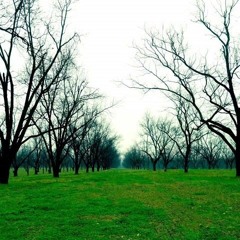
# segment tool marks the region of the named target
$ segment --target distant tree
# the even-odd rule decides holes
[[[115,139],[109,139],[111,140],[107,142],[109,143],[105,145],[105,157],[103,158],[104,160],[102,165],[103,169],[104,170],[112,168],[117,168],[121,167],[121,155],[117,145],[117,141],[113,140]]]
[[[95,95],[88,91],[87,84],[84,80],[76,79],[72,79],[69,75],[69,70],[66,64],[65,74],[60,76],[59,84],[56,84],[54,89],[43,96],[41,100],[41,109],[38,111],[39,115],[35,123],[40,135],[42,136],[49,159],[50,159],[54,177],[59,177],[59,173],[61,169],[61,166],[64,160],[69,154],[70,143],[72,142],[73,135],[83,126],[77,126],[76,124],[83,114],[83,108],[86,104],[87,100],[92,99]],[[72,128],[73,125],[77,128]]]
[[[120,158],[120,154],[117,148],[117,137],[115,136],[108,136],[107,138],[103,139],[103,140],[100,151],[100,165],[98,164],[97,168],[98,172],[102,166],[102,169],[105,170],[112,168],[117,168],[119,167],[121,162]]]
[[[176,154],[175,154],[173,159],[171,163],[171,168],[174,169],[181,169],[183,167],[182,160],[183,160],[181,154],[180,155],[178,151],[177,150]]]
[[[223,161],[224,159],[225,167],[228,169],[233,169],[235,160],[235,157],[231,150],[225,145],[227,144],[223,144],[222,149]]]
[[[54,8],[55,14],[50,17],[42,11],[38,1],[32,0],[9,0],[0,2],[0,59],[1,63],[0,82],[1,99],[0,112],[1,116],[0,129],[0,141],[1,145],[0,160],[0,183],[4,184],[8,183],[10,167],[16,157],[17,153],[21,146],[33,136],[28,135],[29,129],[32,125],[32,119],[41,99],[45,96],[57,82],[64,68],[63,66],[69,61],[69,55],[67,49],[71,48],[76,35],[69,35],[66,30],[68,13],[71,7],[71,0],[57,1]]]
[[[152,163],[153,169],[155,172],[157,164],[162,157],[164,161],[164,169],[166,170],[167,167],[169,163],[172,159],[172,157],[170,157],[170,153],[173,149],[173,145],[175,144],[166,132],[170,131],[171,129],[171,122],[164,120],[158,119],[156,120],[153,118],[148,114],[146,114],[144,119],[141,125],[142,132],[141,132],[143,144],[141,145],[143,146],[141,150],[147,155]]]
[[[91,145],[89,143],[89,135],[88,133],[87,138],[85,138],[82,144],[80,150],[81,148],[82,159],[85,166],[86,171],[88,174],[89,170],[89,169],[92,165],[92,156],[90,151],[90,147]]]
[[[43,141],[41,137],[37,137],[39,138],[34,138],[33,145],[34,151],[32,155],[32,166],[34,169],[34,174],[37,175],[39,173],[41,165],[44,165],[44,161],[45,162],[47,157],[46,152]]]
[[[162,153],[162,148],[160,144],[160,140],[161,134],[159,130],[158,129],[157,124],[150,116],[146,115],[141,125],[142,130],[141,135],[143,136],[141,136],[143,143],[143,147],[141,150],[147,155],[151,162],[152,163],[153,171],[156,171],[156,168],[157,164],[161,157]]]
[[[202,159],[201,155],[199,153],[199,146],[197,141],[192,147],[190,159],[189,164],[191,168],[198,169],[200,168],[201,169],[205,168],[206,164],[206,161]]]
[[[209,169],[213,169],[216,168],[219,162],[222,157],[222,147],[224,143],[222,141],[215,137],[211,134],[207,134],[202,138],[201,139],[198,144],[198,154],[200,154],[202,158],[206,161]]]
[[[239,57],[239,32],[236,26],[239,19],[235,18],[239,5],[239,0],[218,2],[218,6],[212,7],[211,1],[205,1],[201,0],[197,2],[197,13],[196,22],[201,24],[210,36],[210,42],[214,43],[215,48],[211,48],[212,53],[214,50],[214,61],[210,53],[205,55],[198,52],[190,56],[189,51],[191,45],[185,43],[185,35],[183,31],[178,31],[172,28],[163,33],[155,31],[146,31],[146,37],[143,42],[143,45],[136,47],[139,64],[145,73],[148,73],[148,80],[140,78],[134,81],[134,87],[145,91],[154,90],[159,90],[170,96],[174,95],[179,97],[184,101],[190,103],[197,115],[197,119],[227,144],[235,156],[236,162],[236,176],[240,176],[240,117],[239,94],[238,87],[240,66]],[[214,17],[214,21],[211,21],[210,17]],[[212,10],[212,14],[207,14]]]
[[[232,153],[230,156],[230,153],[227,157],[226,155],[224,159],[225,160],[226,168],[229,169],[227,168],[232,169],[233,169],[234,164],[235,160],[235,155],[234,157]]]
[[[137,146],[133,146],[124,154],[123,163],[122,162],[123,167],[128,168],[136,169],[140,169],[144,167],[145,165],[146,157],[143,153]]]
[[[60,172],[64,172],[66,170],[67,172],[71,171],[74,167],[73,166],[72,157],[71,159],[70,151],[68,151],[64,158],[60,168]]]
[[[95,170],[96,165],[97,163],[97,168],[99,171],[101,164],[101,158],[100,154],[101,146],[103,139],[104,137],[105,139],[105,134],[107,134],[108,130],[103,128],[103,125],[96,121],[95,122],[94,126],[93,124],[91,130],[89,133],[89,139],[88,137],[89,143],[89,157],[91,164],[92,172],[96,171]]]
[[[193,144],[201,139],[205,134],[202,130],[202,125],[198,118],[198,114],[194,110],[193,106],[189,102],[184,100],[177,95],[173,95],[171,98],[175,106],[174,110],[178,125],[166,131],[162,129],[175,143],[177,147],[179,152],[183,159],[183,164],[184,172],[187,173],[189,169],[189,165],[192,148]]]
[[[164,148],[163,147],[162,159],[164,171],[166,172],[170,163],[172,162],[177,154],[175,147],[175,142],[172,141],[169,145]]]
[[[21,149],[19,150],[17,155],[13,161],[12,164],[14,177],[17,177],[18,175],[18,171],[21,166],[25,166],[24,167],[26,170],[28,174],[29,172],[29,163],[31,156],[32,158],[33,152],[36,150],[33,148],[31,148],[23,145]]]
[[[162,150],[162,155],[161,157],[163,164],[164,171],[167,171],[168,165],[172,162],[174,158],[177,154],[176,148],[176,144],[178,144],[179,143],[175,140],[177,139],[173,137],[175,135],[176,138],[176,134],[175,132],[176,128],[174,128],[172,122],[165,119],[157,125],[157,127],[161,135],[162,143],[161,142]]]
[[[114,162],[119,162],[120,164],[120,156],[117,150],[116,144],[118,137],[113,134],[109,124],[105,124],[103,120],[96,120],[92,126],[91,124],[91,128],[87,135],[87,153],[83,163],[85,163],[87,172],[88,172],[90,166],[93,172],[94,172],[96,167],[98,172],[102,166],[103,169],[107,169],[111,167]]]
[[[97,118],[101,112],[96,108],[89,108],[87,107],[83,109],[82,113],[81,118],[78,118],[78,120],[70,129],[72,132],[72,138],[70,142],[70,156],[72,160],[73,161],[75,174],[79,174],[79,169],[82,163],[82,162],[86,157],[86,155],[89,150],[88,144],[87,141],[87,135],[90,130],[91,132],[91,128],[94,124]]]

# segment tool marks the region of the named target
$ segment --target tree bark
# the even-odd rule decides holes
[[[189,167],[189,161],[191,150],[191,145],[189,145],[188,147],[187,145],[186,153],[184,159],[184,172],[187,173],[188,173]]]
[[[34,166],[34,174],[37,175],[38,175],[39,171],[39,166]],[[43,167],[43,169],[44,169],[44,168]]]
[[[9,147],[10,146],[6,146],[2,147],[2,150],[0,158],[0,184],[8,184],[10,172],[11,165],[16,154],[17,150]]]
[[[53,167],[53,177],[55,178],[59,178],[59,168],[57,167]]]
[[[76,175],[80,174],[79,173],[79,171],[80,165],[79,167],[76,163],[74,169],[75,176]]]
[[[240,139],[238,142],[237,140],[235,155],[236,170],[236,176],[239,177],[240,177]]]
[[[13,173],[15,178],[16,177],[18,176],[18,168],[14,168]]]
[[[99,172],[101,167],[101,166],[98,161],[97,166],[97,172]]]
[[[184,173],[188,173],[189,163],[189,156],[190,155],[186,154],[184,160]]]
[[[52,169],[53,177],[55,178],[59,178],[60,168],[59,164],[55,163],[51,158],[52,165]]]
[[[156,168],[157,162],[155,161],[152,162],[153,166],[153,171],[156,171]]]
[[[0,184],[8,184],[9,178],[9,174],[11,165],[10,161],[11,162],[9,159],[1,157],[0,160]]]

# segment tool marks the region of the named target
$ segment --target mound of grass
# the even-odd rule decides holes
[[[10,179],[10,184],[6,186],[0,186],[0,239],[49,239],[82,239],[161,239],[212,239],[240,239],[240,179],[235,178],[233,172],[224,170],[211,171],[203,170],[192,170],[189,174],[185,174],[180,171],[157,172],[147,171],[112,170],[96,173],[81,173],[77,176],[70,173],[63,173],[59,179],[53,179],[51,175],[28,176],[22,176]]]

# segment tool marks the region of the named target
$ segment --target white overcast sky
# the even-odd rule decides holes
[[[166,106],[162,105],[160,96],[155,94],[151,94],[144,95],[140,92],[122,86],[117,82],[122,81],[126,82],[131,76],[137,76],[136,70],[133,66],[137,64],[134,61],[134,55],[135,51],[132,47],[132,42],[139,42],[144,36],[144,27],[149,28],[153,27],[161,29],[163,25],[167,27],[171,25],[177,26],[182,25],[185,29],[193,18],[193,13],[195,0],[80,0],[74,5],[73,14],[69,25],[82,35],[79,53],[81,57],[82,64],[85,70],[87,78],[91,86],[98,88],[104,94],[110,98],[120,102],[111,112],[108,116],[113,128],[117,134],[122,135],[120,148],[125,149],[136,141],[136,138],[139,131],[139,123],[146,111],[161,112],[165,111]]]

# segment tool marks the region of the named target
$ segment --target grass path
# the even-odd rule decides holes
[[[55,239],[81,239],[137,239],[141,240],[154,239],[185,239],[207,239],[211,240],[218,239],[240,239],[240,179],[235,178],[233,171],[219,170],[215,171],[199,170],[192,170],[189,174],[185,174],[180,171],[157,172],[147,171],[112,170],[103,172],[75,175],[71,173],[63,173],[59,179],[54,179],[49,175],[11,177],[9,186],[0,186],[0,240],[11,239],[44,239],[48,240]]]

